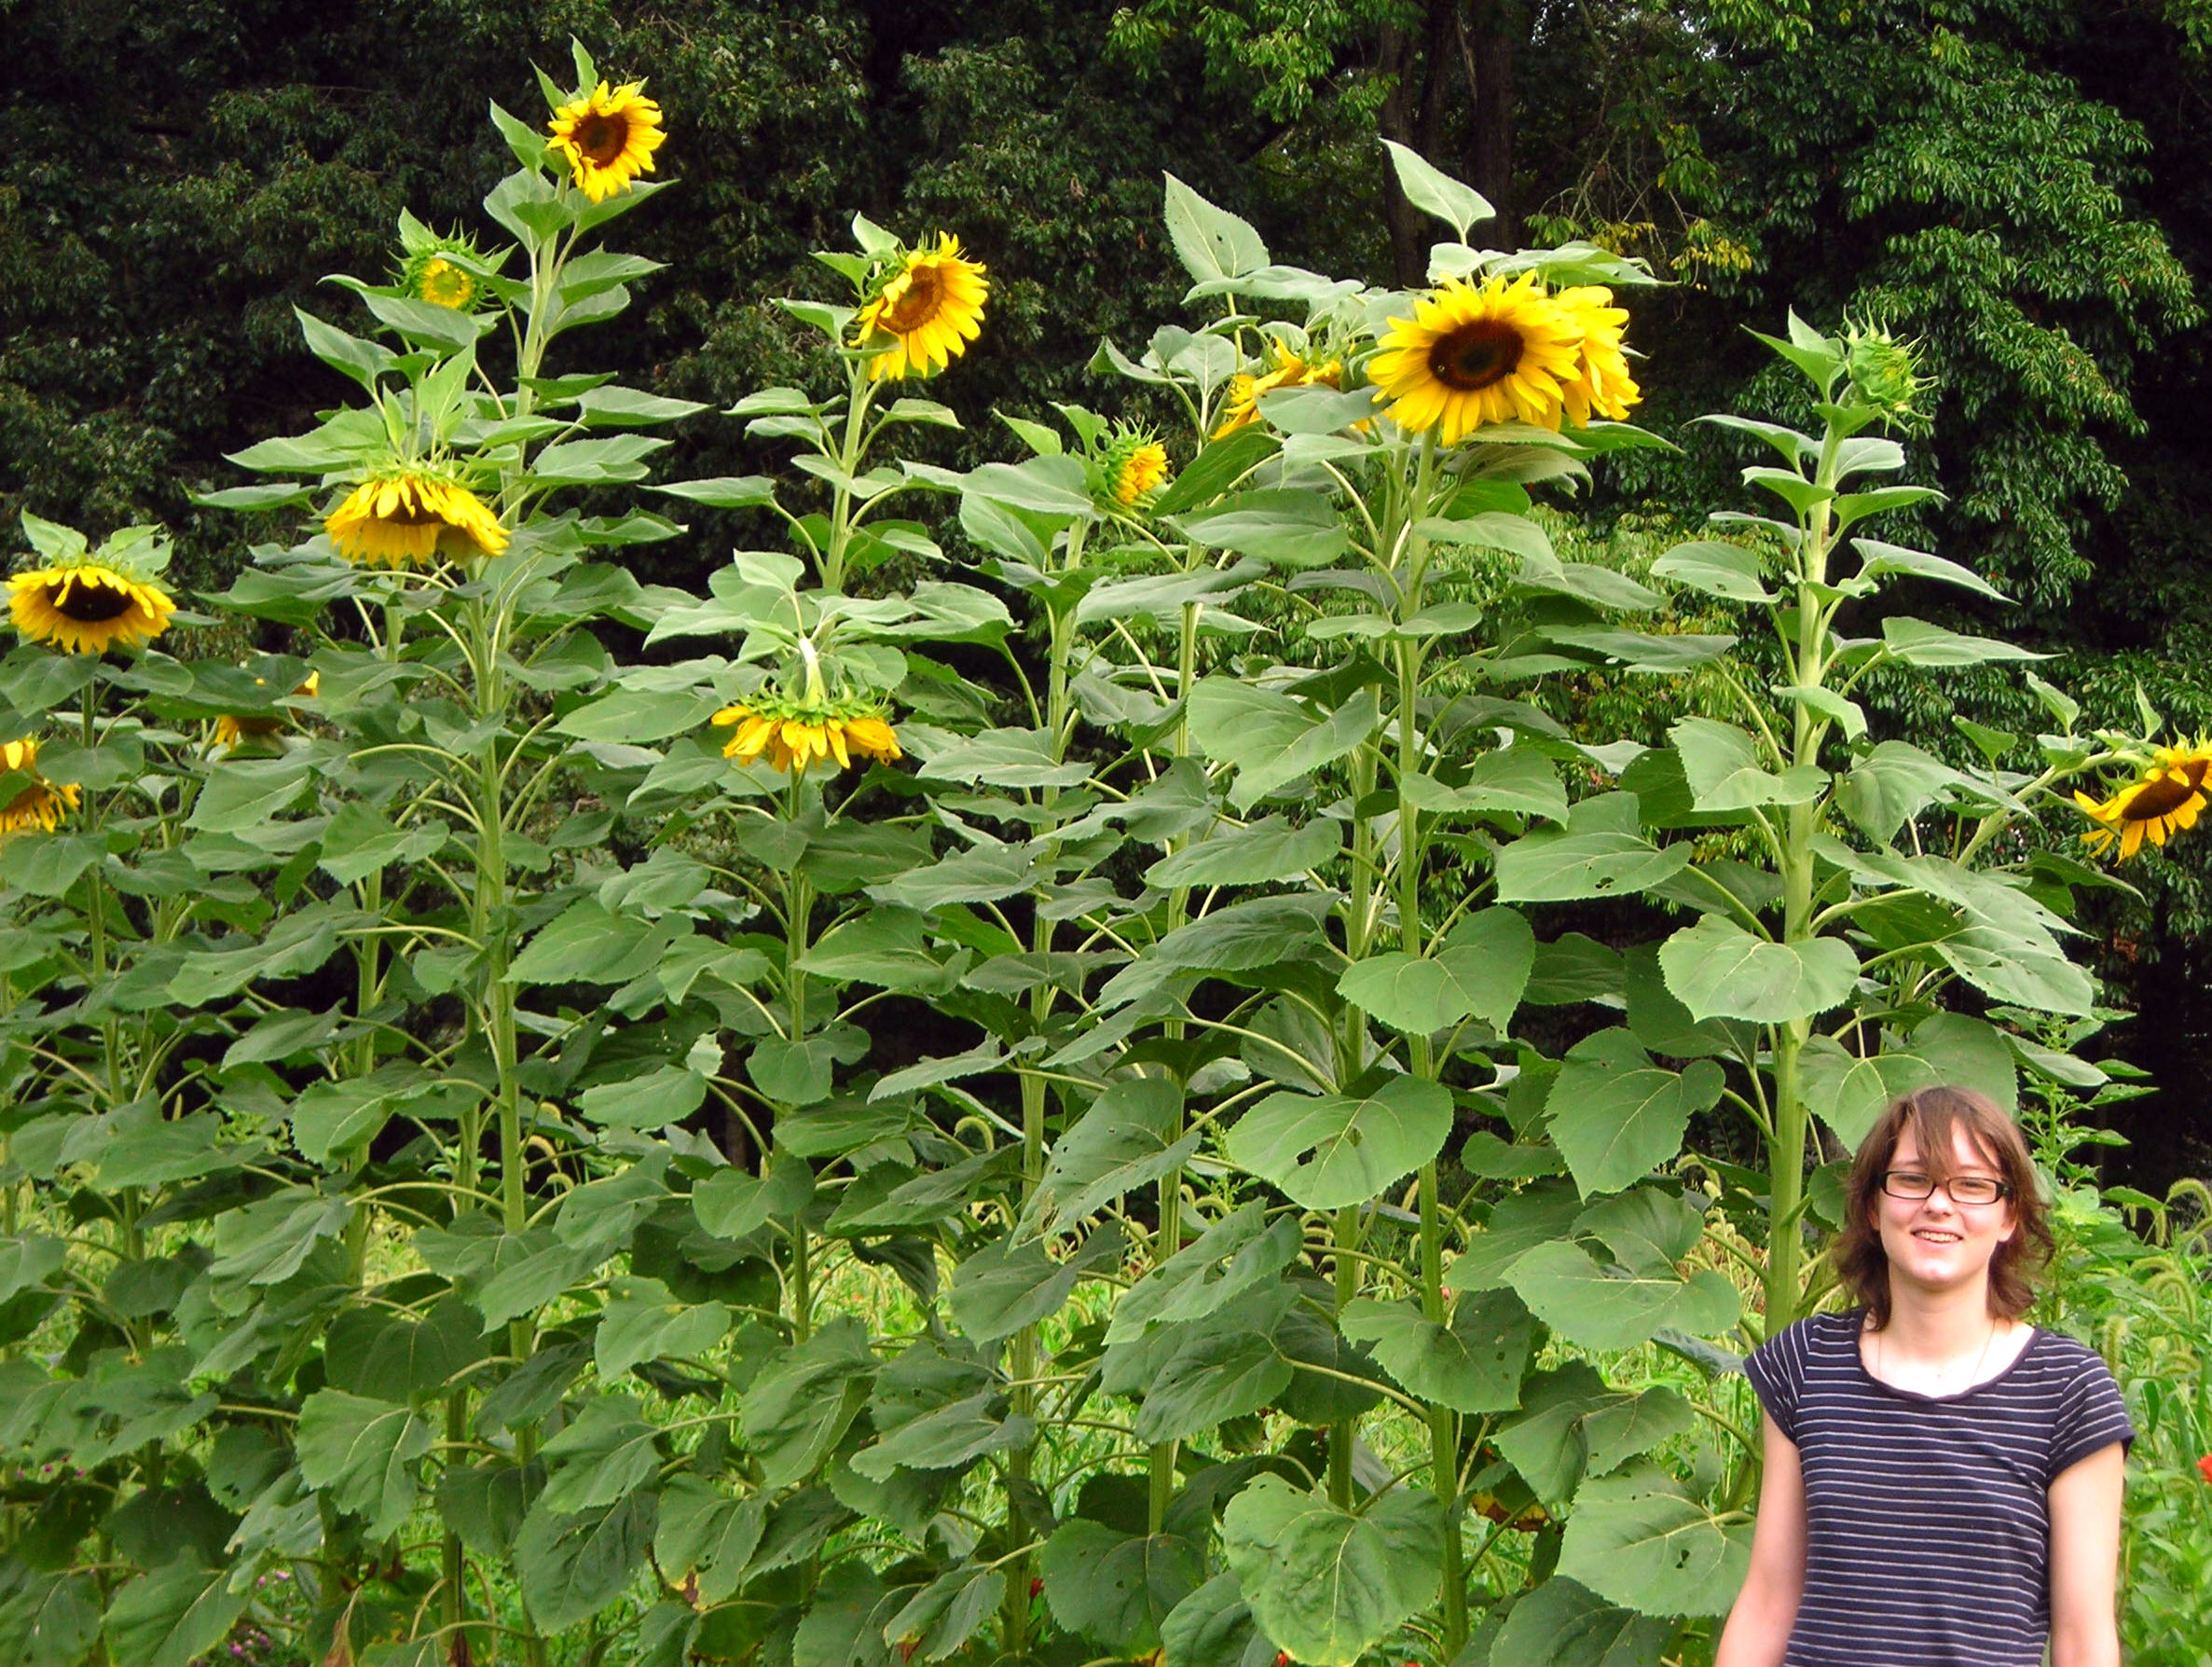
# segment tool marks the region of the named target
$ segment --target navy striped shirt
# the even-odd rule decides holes
[[[2111,1373],[2098,1355],[2062,1335],[2039,1329],[2014,1362],[1993,1379],[1951,1396],[1929,1397],[1880,1384],[1864,1367],[1859,1346],[1864,1310],[1814,1315],[1789,1327],[1751,1354],[1745,1369],[1764,1407],[1801,1453],[1808,1536],[1805,1587],[1784,1659],[1785,1667],[2040,1667],[2050,1629],[2048,1486],[2058,1474],[2091,1453],[2135,1437]]]

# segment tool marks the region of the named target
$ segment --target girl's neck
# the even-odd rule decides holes
[[[1985,1280],[1952,1291],[1928,1292],[1892,1283],[1890,1319],[1881,1332],[1885,1355],[1901,1359],[1936,1362],[1951,1360],[1984,1349],[2011,1329],[2011,1322],[1990,1315]]]

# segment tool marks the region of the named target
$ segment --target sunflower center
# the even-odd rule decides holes
[[[1465,324],[1439,338],[1430,351],[1428,363],[1432,374],[1448,387],[1462,393],[1476,392],[1492,385],[1514,374],[1525,345],[1519,333],[1504,321],[1484,319]]]
[[[572,142],[587,162],[598,167],[610,166],[624,154],[627,145],[630,125],[626,117],[619,115],[592,114],[576,122],[571,136]]]
[[[55,610],[71,620],[80,623],[101,623],[114,620],[131,612],[135,603],[127,590],[112,586],[103,580],[78,578],[62,586],[51,599]]]
[[[882,314],[881,327],[889,334],[905,335],[930,322],[941,309],[944,294],[943,275],[934,267],[922,266],[909,273],[907,288],[896,302]]]
[[[2185,778],[2178,781],[2169,774],[2139,787],[2123,805],[2122,814],[2129,821],[2149,821],[2162,819],[2183,807],[2199,792],[2204,770],[2199,768],[2196,782]]]
[[[473,296],[474,277],[447,262],[435,260],[425,267],[419,287],[421,297],[431,303],[454,309],[464,307]]]

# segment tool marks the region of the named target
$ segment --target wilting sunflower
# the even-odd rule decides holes
[[[891,725],[880,712],[865,706],[809,707],[770,696],[755,703],[738,702],[713,714],[712,723],[735,728],[723,754],[746,765],[764,761],[773,768],[787,774],[799,774],[816,760],[834,759],[840,767],[848,767],[856,756],[891,764],[903,756]]]
[[[175,603],[159,587],[95,560],[82,559],[66,565],[19,573],[9,580],[11,615],[18,629],[35,641],[52,644],[73,654],[100,654],[117,643],[141,648],[167,628]]]
[[[988,287],[984,266],[963,258],[956,237],[941,232],[933,245],[927,241],[903,255],[888,277],[859,310],[854,346],[873,354],[867,363],[871,380],[930,375],[942,368],[979,335]]]
[[[2078,790],[2074,795],[2077,806],[2097,824],[2082,836],[2093,854],[2102,855],[2117,842],[2123,861],[2136,856],[2147,837],[2152,846],[2163,847],[2173,834],[2192,828],[2207,806],[2207,777],[2212,775],[2212,743],[2201,741],[2186,748],[2159,748],[2141,779],[2101,802]]]
[[[211,750],[235,750],[242,741],[265,739],[280,735],[287,725],[284,717],[271,714],[242,715],[224,714],[215,718]],[[319,694],[320,673],[310,670],[307,677],[292,693],[293,698],[312,698]],[[264,685],[265,680],[255,677],[256,685]]]
[[[1581,334],[1576,376],[1561,387],[1566,418],[1576,427],[1587,427],[1593,415],[1615,420],[1624,420],[1642,396],[1622,348],[1622,334],[1629,316],[1626,310],[1613,305],[1612,291],[1601,286],[1578,286],[1560,291],[1553,299],[1575,323]]]
[[[0,776],[25,775],[34,778],[31,783],[0,805],[0,836],[34,828],[49,833],[55,831],[64,811],[77,809],[81,801],[79,785],[50,782],[36,772],[38,747],[36,740],[27,737],[0,744]]]
[[[567,160],[575,186],[595,204],[626,188],[639,175],[654,171],[653,154],[665,141],[662,111],[655,102],[643,96],[641,80],[612,89],[602,80],[590,94],[559,107],[552,116],[548,129],[552,147]]]
[[[1493,276],[1476,286],[1449,277],[1438,291],[1419,300],[1412,319],[1394,319],[1368,370],[1378,403],[1392,401],[1388,414],[1400,427],[1416,432],[1440,428],[1441,442],[1450,446],[1481,425],[1516,420],[1556,430],[1561,424],[1566,387],[1577,379],[1583,331],[1574,315],[1547,296],[1532,272],[1512,281]]]
[[[459,558],[501,554],[511,537],[488,507],[464,486],[430,475],[404,469],[378,474],[356,487],[325,519],[325,530],[341,555],[357,563],[381,563],[394,567],[429,559],[440,553]]]
[[[1307,386],[1340,387],[1341,375],[1341,363],[1335,359],[1311,363],[1278,339],[1269,344],[1275,367],[1258,375],[1239,374],[1232,378],[1222,418],[1211,436],[1219,439],[1258,420],[1260,396],[1276,389]]]

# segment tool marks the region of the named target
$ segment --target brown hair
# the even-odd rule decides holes
[[[2007,1185],[2015,1225],[2013,1236],[1998,1246],[1988,1267],[1988,1310],[1993,1316],[2016,1320],[2027,1311],[2035,1298],[2030,1278],[2054,1249],[2046,1208],[2023,1133],[2011,1116],[1982,1094],[1963,1087],[1941,1086],[1916,1091],[1893,1102],[1876,1122],[1859,1149],[1845,1185],[1845,1222],[1831,1252],[1840,1280],[1866,1308],[1875,1330],[1889,1324],[1891,1304],[1888,1261],[1875,1221],[1883,1179],[1903,1130],[1912,1128],[1922,1164],[1938,1181],[1949,1178],[1957,1130],[1961,1128]]]

